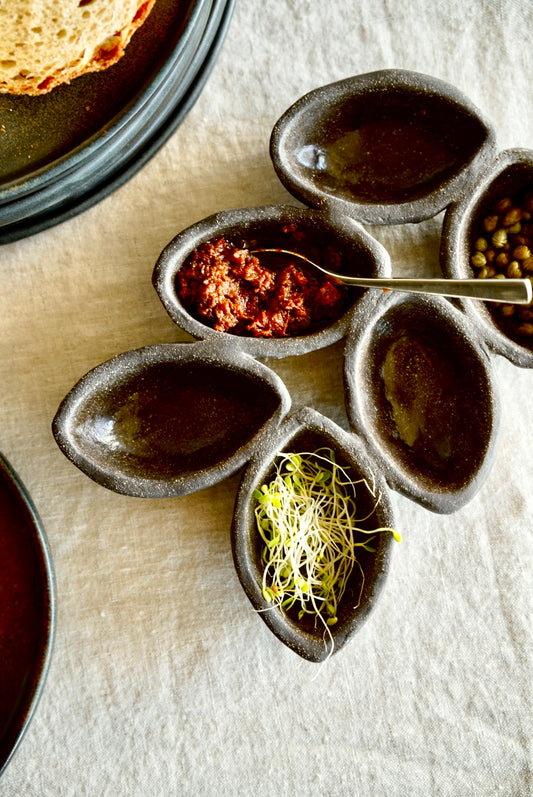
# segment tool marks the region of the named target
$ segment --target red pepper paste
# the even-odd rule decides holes
[[[177,283],[180,299],[189,311],[218,331],[255,337],[287,337],[301,334],[325,326],[338,318],[346,307],[347,289],[328,277],[301,265],[301,261],[286,255],[276,255],[274,267],[267,267],[245,247],[238,248],[222,237],[199,246],[178,273]]]

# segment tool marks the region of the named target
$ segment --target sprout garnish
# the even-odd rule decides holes
[[[377,550],[372,544],[377,534],[388,532],[399,542],[402,538],[395,529],[383,527],[369,531],[359,527],[366,518],[357,518],[355,486],[363,483],[375,501],[371,515],[377,504],[374,493],[364,479],[352,483],[344,468],[337,464],[334,451],[326,447],[315,452],[279,453],[274,478],[253,493],[257,503],[255,511],[257,527],[264,543],[262,554],[263,571],[262,592],[266,601],[286,612],[296,605],[299,621],[307,614],[322,622],[326,630],[338,622],[338,607],[354,566],[358,565],[362,578],[359,601],[363,590],[364,574],[356,555],[358,547],[370,552]],[[359,539],[359,534],[372,535],[366,540]]]

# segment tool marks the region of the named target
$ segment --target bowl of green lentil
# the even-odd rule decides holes
[[[445,275],[454,278],[530,278],[533,282],[533,150],[513,149],[503,151],[495,160],[484,177],[470,193],[449,207],[445,214],[441,250],[441,265]],[[533,305],[520,306],[463,300],[462,307],[476,322],[486,343],[494,352],[507,358],[514,364],[521,367],[533,367]]]

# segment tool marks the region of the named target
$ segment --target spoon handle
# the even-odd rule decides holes
[[[486,301],[499,302],[514,304],[530,304],[532,300],[532,285],[530,279],[446,279],[392,278],[388,279],[382,278],[369,279],[345,276],[339,276],[329,272],[331,276],[345,284],[370,288],[380,288],[384,290],[396,290],[422,294],[433,294],[456,298],[464,297]]]
[[[384,290],[394,290],[422,294],[431,294],[454,298],[468,298],[494,302],[501,302],[509,304],[531,304],[533,296],[532,282],[528,279],[500,279],[496,278],[480,279],[475,278],[467,279],[446,279],[437,278],[433,279],[417,278],[375,278],[353,277],[330,271],[319,265],[300,253],[280,248],[259,248],[250,250],[251,254],[260,253],[269,253],[289,255],[301,259],[325,274],[343,284],[368,288],[380,288]]]

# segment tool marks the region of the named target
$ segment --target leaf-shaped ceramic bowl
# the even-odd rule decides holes
[[[444,221],[441,251],[441,262],[444,275],[455,278],[470,278],[475,275],[495,276],[486,269],[492,267],[498,274],[506,274],[508,268],[518,267],[518,271],[509,272],[509,276],[533,276],[533,252],[533,201],[526,203],[527,194],[533,195],[533,150],[515,149],[502,152],[479,182],[471,190],[448,208]],[[504,307],[465,299],[460,305],[480,328],[485,340],[494,352],[506,357],[517,366],[533,368],[533,308]],[[474,267],[472,261],[480,257],[480,266]],[[513,255],[521,248],[519,260]],[[510,200],[511,206],[506,202],[499,204],[506,199]]]
[[[366,479],[369,485],[373,485],[374,495],[364,484],[357,484],[356,495],[358,514],[363,520],[359,527],[368,531],[382,527],[394,527],[394,518],[386,484],[369,459],[363,444],[355,435],[348,434],[330,420],[311,408],[304,408],[285,420],[275,435],[263,439],[244,473],[237,496],[232,529],[232,548],[236,570],[244,591],[260,617],[281,641],[303,658],[316,662],[323,661],[329,654],[338,652],[360,627],[374,607],[387,575],[393,538],[389,532],[374,535],[373,544],[376,548],[374,554],[360,547],[357,557],[362,569],[354,568],[338,610],[338,622],[330,627],[331,638],[322,624],[305,617],[300,620],[265,599],[262,589],[263,566],[261,559],[263,545],[256,526],[255,509],[257,501],[253,494],[271,479],[277,455],[281,451],[293,453],[312,452],[324,447],[334,450],[337,463],[346,466],[352,480]],[[359,538],[368,540],[368,536],[361,533]]]
[[[274,205],[221,211],[189,227],[174,238],[162,252],[156,264],[153,275],[154,287],[171,318],[183,329],[197,339],[216,337],[227,339],[254,356],[275,358],[303,354],[334,343],[345,335],[351,311],[366,291],[359,289],[347,289],[345,305],[340,315],[293,337],[257,337],[216,330],[183,302],[180,296],[177,281],[180,270],[199,246],[222,237],[239,247],[244,245],[249,249],[272,247],[286,249],[307,255],[316,262],[322,262],[324,257],[336,253],[341,257],[343,273],[374,277],[390,275],[390,259],[385,249],[357,223],[345,216],[282,205]],[[271,257],[270,264],[275,267]]]
[[[34,714],[43,689],[50,662],[55,629],[56,607],[53,568],[49,548],[41,522],[31,499],[20,479],[7,460],[0,455],[0,719],[0,775],[7,765],[20,742]]]
[[[149,498],[177,496],[205,488],[231,475],[243,465],[263,436],[269,437],[290,407],[290,398],[284,384],[273,371],[224,341],[212,342],[202,341],[190,344],[161,344],[125,352],[99,365],[88,373],[75,385],[62,402],[53,421],[53,432],[60,449],[76,466],[98,483],[118,493]]]
[[[270,146],[271,157],[279,178],[293,195],[308,205],[336,207],[340,211],[364,223],[378,225],[421,221],[439,213],[484,171],[487,160],[491,161],[495,154],[495,136],[492,126],[473,103],[452,85],[427,75],[403,70],[391,69],[362,74],[315,89],[295,102],[278,120],[272,132]]]
[[[390,487],[435,512],[448,513],[455,511],[471,500],[481,486],[491,466],[499,428],[500,404],[493,382],[490,358],[475,328],[465,315],[444,299],[390,294],[377,313],[373,307],[368,314],[361,308],[347,340],[344,368],[346,407],[351,427],[364,441],[369,455],[383,474]]]

